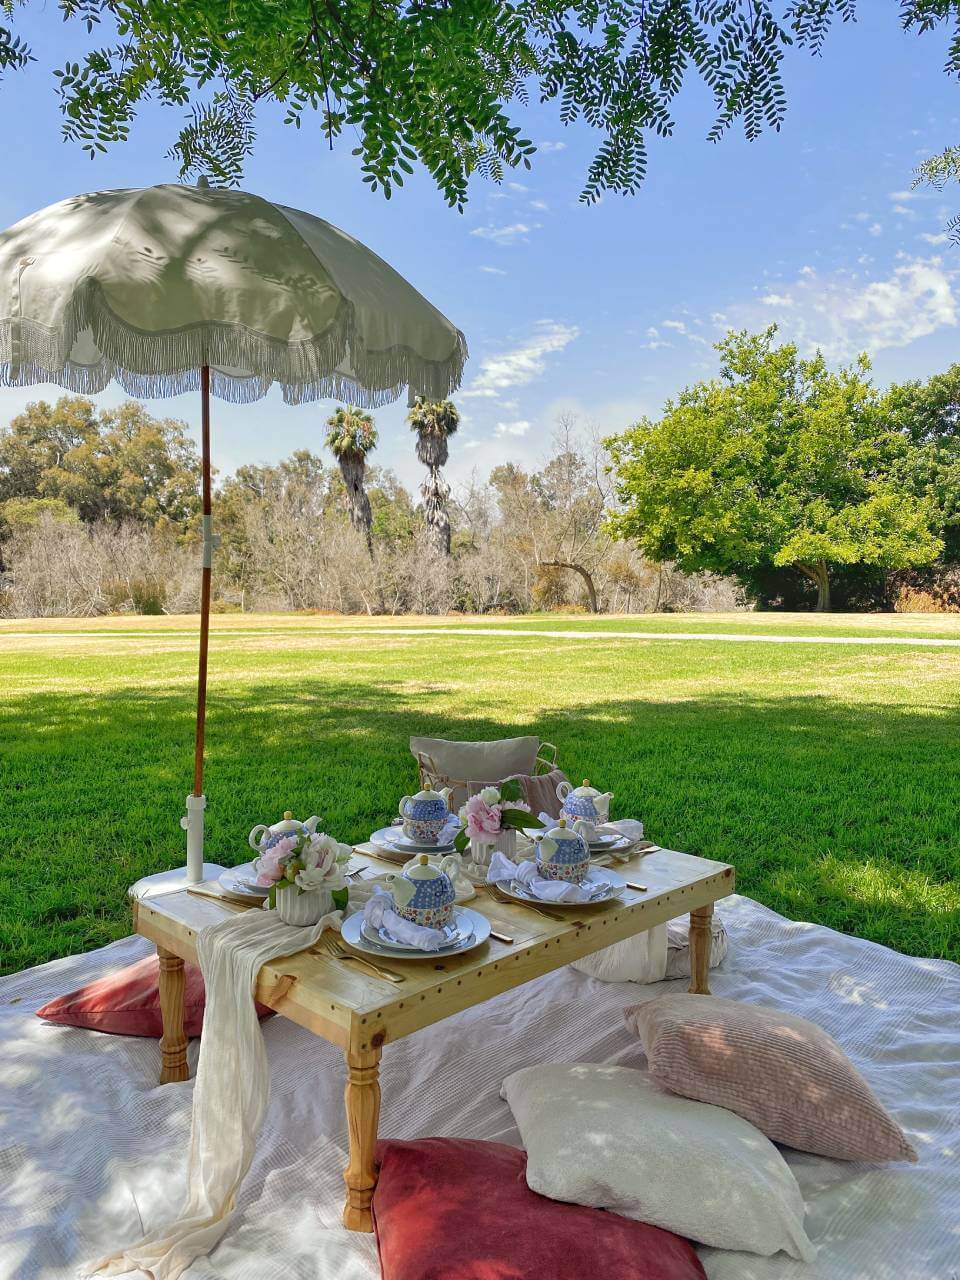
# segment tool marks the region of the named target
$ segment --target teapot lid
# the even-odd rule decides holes
[[[416,863],[403,873],[408,878],[416,880],[436,879],[441,877],[447,878],[444,872],[429,862],[429,855],[424,853],[419,855]]]
[[[590,786],[589,780],[585,778],[581,786],[574,789],[571,794],[580,798],[596,798],[602,794],[596,789]]]
[[[294,819],[291,811],[284,811],[283,820],[274,824],[270,829],[273,834],[279,834],[299,832],[303,829],[303,823]]]
[[[428,783],[423,789],[415,794],[411,799],[420,801],[427,800],[439,800],[444,801],[444,797],[441,793],[433,790]]]
[[[548,837],[556,841],[574,841],[584,844],[581,836],[575,831],[567,826],[567,820],[564,818],[560,818],[556,827],[551,829],[545,833]]]

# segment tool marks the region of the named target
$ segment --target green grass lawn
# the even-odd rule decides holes
[[[951,618],[817,618],[766,614],[613,619],[370,620],[233,616],[214,620],[207,736],[208,856],[228,864],[246,860],[248,828],[287,809],[320,814],[322,827],[345,840],[360,840],[391,815],[416,778],[406,739],[414,732],[476,739],[532,731],[558,745],[563,768],[615,792],[614,814],[642,817],[656,842],[735,863],[740,890],[796,919],[813,920],[923,956],[960,957],[960,773],[958,689],[960,649],[899,646],[656,641],[608,636],[575,640],[550,634],[557,630],[758,632],[762,634],[960,637]],[[125,619],[0,623],[0,965],[5,972],[101,944],[130,930],[125,886],[144,873],[183,864],[179,819],[191,778],[197,619]],[[479,627],[538,634],[464,634]]]

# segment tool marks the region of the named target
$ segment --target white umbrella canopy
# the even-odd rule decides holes
[[[0,235],[0,379],[11,386],[50,381],[79,392],[99,392],[114,378],[130,394],[142,397],[175,395],[200,386],[200,368],[210,366],[212,394],[238,403],[258,399],[277,381],[288,404],[334,396],[371,408],[396,398],[406,385],[430,399],[442,399],[458,386],[467,352],[463,335],[387,263],[343,231],[312,215],[237,190],[160,184],[156,187],[88,193],[59,202],[25,218]]]
[[[311,215],[245,192],[200,186],[162,185],[79,195],[37,211],[0,234],[0,385],[21,386],[49,382],[80,393],[96,393],[114,379],[131,395],[148,398],[175,395],[200,387],[202,400],[203,543],[199,672],[193,791],[187,798],[187,881],[203,879],[203,765],[211,577],[214,546],[211,515],[210,394],[235,402],[256,401],[276,382],[286,402],[296,404],[331,396],[370,408],[392,401],[408,386],[411,394],[442,400],[459,386],[467,353],[464,335],[382,259],[343,231]]]

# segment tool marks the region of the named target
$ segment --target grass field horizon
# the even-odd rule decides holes
[[[953,647],[817,643],[816,638],[960,639],[960,619],[944,615],[741,614],[379,618],[226,613],[213,619],[207,740],[208,856],[229,865],[247,860],[246,831],[288,809],[320,815],[322,827],[355,842],[389,818],[416,778],[406,742],[411,732],[480,739],[530,731],[557,744],[561,766],[573,777],[589,776],[615,793],[614,814],[641,817],[656,842],[736,864],[739,890],[795,919],[813,920],[917,955],[960,957],[960,766],[957,756],[959,654]],[[0,621],[0,962],[4,972],[97,946],[130,931],[125,887],[140,875],[184,862],[179,817],[190,783],[198,618],[178,617]],[[765,644],[666,639],[673,632],[794,636],[804,643]],[[622,637],[617,632],[657,632],[664,640]],[[602,632],[600,636],[551,637],[551,631]]]

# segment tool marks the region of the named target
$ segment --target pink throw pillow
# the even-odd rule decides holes
[[[603,1210],[555,1201],[531,1191],[526,1184],[526,1153],[499,1143],[449,1138],[430,1138],[413,1141],[383,1141],[378,1144],[379,1180],[372,1203],[383,1280],[599,1280],[705,1280],[705,1274],[692,1245],[677,1234]]]
[[[665,995],[625,1010],[626,1024],[640,1036],[653,1079],[664,1088],[678,1095],[729,1109],[753,1124],[773,1141],[801,1150],[838,1159],[863,1161],[918,1160],[915,1150],[836,1041],[821,1028],[801,1017],[729,999],[680,993]]]
[[[75,991],[51,1000],[36,1013],[38,1017],[57,1024],[95,1030],[111,1034],[158,1038],[162,1036],[162,1021],[159,1000],[159,962],[155,954],[119,971],[108,974]],[[197,965],[185,963],[184,1030],[188,1037],[200,1037],[203,1021],[205,993],[202,975]],[[258,1016],[262,1019],[273,1012],[267,1007],[257,1004]]]

